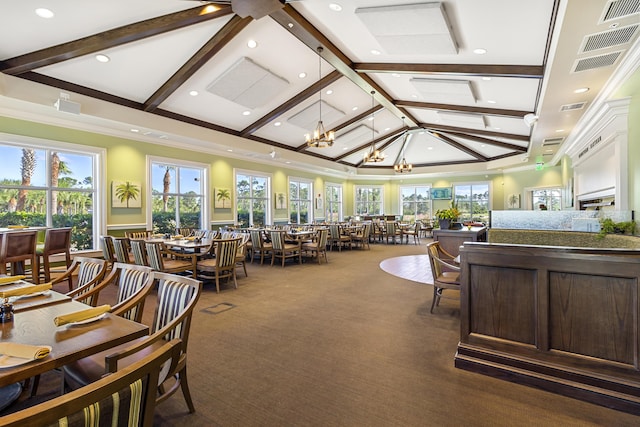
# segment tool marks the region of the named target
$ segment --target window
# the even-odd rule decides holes
[[[401,198],[401,215],[403,221],[413,222],[421,220],[430,220],[432,216],[432,205],[430,197],[430,186],[403,186],[400,188]]]
[[[52,141],[13,136],[9,136],[0,141],[0,158],[2,158],[2,168],[0,174],[0,227],[11,225],[21,225],[45,227],[72,227],[71,251],[96,250],[100,227],[102,199],[98,197],[96,188],[101,188],[99,168],[100,163],[104,158],[104,150]]]
[[[454,185],[454,199],[461,214],[460,221],[476,221],[485,223],[489,222],[489,183],[473,183],[473,184]]]
[[[291,223],[304,224],[312,222],[313,202],[312,198],[313,196],[312,182],[294,178],[289,178],[289,217]]]
[[[383,188],[382,186],[355,186],[355,215],[379,215],[383,214],[383,203],[384,199]]]
[[[152,228],[157,233],[175,233],[176,228],[181,227],[204,229],[208,228],[207,224],[208,218],[207,212],[208,202],[206,187],[207,183],[207,169],[205,165],[168,159],[150,158],[151,186],[151,207],[150,212]]]
[[[236,172],[237,223],[241,226],[261,227],[265,226],[271,222],[270,213],[270,177],[249,172]]]
[[[559,188],[547,188],[545,189],[538,189],[532,190],[532,195],[531,199],[533,203],[532,210],[561,210],[561,198],[562,190]]]
[[[326,184],[325,191],[326,208],[325,213],[325,221],[330,222],[337,222],[342,221],[343,217],[342,212],[342,186],[337,184]]]

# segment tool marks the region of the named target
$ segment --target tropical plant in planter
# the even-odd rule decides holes
[[[603,238],[607,234],[627,234],[632,235],[635,233],[636,225],[635,221],[618,222],[614,222],[611,218],[604,218],[600,220],[600,224],[601,228],[598,234],[598,238]]]
[[[460,212],[452,201],[451,207],[447,209],[437,210],[435,214],[436,219],[438,219],[441,229],[446,229],[450,228],[451,224],[457,220],[460,216]]]

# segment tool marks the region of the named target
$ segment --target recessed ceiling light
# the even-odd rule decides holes
[[[251,39],[247,42],[247,46],[252,49],[257,47],[257,43],[256,41]]]
[[[133,128],[129,130],[134,133],[139,133],[139,129]]]
[[[336,3],[330,3],[329,6],[329,8],[333,11],[339,12],[342,11],[342,6]]]
[[[617,22],[615,22],[611,24],[610,23],[609,28],[613,29],[617,28],[620,24]]]
[[[352,106],[352,111],[355,111],[359,109],[357,108],[359,107],[355,106],[353,108]]]
[[[325,92],[327,95],[331,95],[333,92],[334,91],[330,89]]]
[[[274,125],[274,126],[278,127],[281,126],[282,123],[278,121],[279,122],[275,122]]]
[[[35,8],[35,13],[40,17],[42,18],[49,19],[54,17],[54,13],[50,10],[46,8],[37,8],[36,10]]]
[[[371,54],[375,55],[379,55],[382,53],[379,50],[373,49],[369,52],[371,52]]]
[[[190,96],[198,96],[199,92],[195,90],[191,90],[189,93]]]
[[[417,94],[413,94],[412,93],[411,98],[416,99],[418,98],[418,95]]]
[[[564,132],[564,129],[557,129],[555,132],[557,133]]]
[[[433,150],[433,147],[429,146],[428,148],[427,146],[427,150]]]
[[[487,52],[487,50],[483,48],[478,48],[473,50],[473,53],[480,55],[488,53]]]
[[[480,147],[484,148],[485,146],[486,148],[486,144],[480,144]]]
[[[591,89],[587,87],[581,87],[583,88],[579,88],[575,90],[574,89],[574,93],[578,94],[583,93],[585,93],[589,91]]]
[[[345,146],[344,148],[343,146],[343,151],[349,150],[347,149],[349,148]]]
[[[109,56],[102,54],[97,54],[95,57],[97,61],[104,63],[106,63],[110,61],[110,60]]]
[[[501,130],[501,127],[494,127],[494,130]]]
[[[488,100],[487,103],[491,104],[495,104],[497,102],[494,100]]]
[[[306,77],[308,75],[304,72],[300,72],[302,73],[299,73],[298,77],[301,79]]]
[[[374,119],[373,115],[372,117],[370,117],[369,116],[368,121],[373,121]]]
[[[392,77],[398,78],[402,76],[398,73],[392,73]]]
[[[387,127],[383,130],[388,131],[391,129],[388,127]]]
[[[225,151],[229,152],[233,152],[233,150],[232,149],[228,149]]]
[[[482,80],[486,81],[490,81],[491,79],[491,77],[485,77],[487,76],[483,77],[482,76]]]
[[[286,164],[290,164],[292,162],[290,161],[285,161]]]
[[[247,116],[251,114],[251,112],[247,110],[245,111],[244,112],[243,110],[242,115]]]

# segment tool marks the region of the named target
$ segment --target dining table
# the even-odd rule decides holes
[[[144,240],[148,243],[162,243],[167,247],[182,250],[192,251],[198,253],[202,251],[202,249],[209,248],[214,242],[215,244],[215,239],[206,239],[204,238],[199,240],[190,238],[171,238],[155,237],[151,237]]]
[[[90,308],[89,305],[70,299],[54,304],[33,306],[27,309],[14,311],[13,320],[0,324],[0,341],[3,342],[52,347],[50,353],[42,359],[25,359],[19,363],[3,363],[0,355],[0,387],[15,383],[63,366],[69,363],[106,350],[149,334],[148,326],[108,313],[89,321],[79,322],[58,326],[53,321],[58,316]]]

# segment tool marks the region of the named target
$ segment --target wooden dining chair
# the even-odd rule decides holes
[[[154,425],[154,414],[157,401],[157,385],[165,366],[172,368],[180,362],[182,343],[178,338],[160,346],[135,362],[114,373],[109,374],[74,391],[30,407],[4,416],[0,418],[0,426],[13,427],[36,426],[59,426],[116,425],[150,427]]]
[[[341,228],[339,224],[329,224],[329,232],[328,241],[330,245],[331,251],[335,245],[341,252],[342,247],[346,246],[348,244],[350,249],[352,250],[351,237],[342,233]]]
[[[317,231],[315,236],[311,242],[302,243],[302,250],[305,252],[309,252],[317,258],[318,264],[322,263],[321,262],[321,255],[324,257],[325,263],[328,263],[327,254],[328,228],[321,228],[317,230]]]
[[[65,259],[65,269],[69,268],[71,264],[71,256],[70,252],[71,246],[71,237],[72,227],[66,227],[64,228],[50,228],[46,230],[43,244],[38,244],[36,248],[36,265],[35,270],[39,275],[42,266],[43,271],[44,281],[49,282],[51,278],[50,256],[64,253]],[[42,264],[40,261],[42,258]]]
[[[294,243],[290,243],[286,242],[286,231],[282,230],[272,230],[270,232],[271,242],[273,249],[271,264],[273,266],[276,258],[281,258],[282,267],[284,267],[286,258],[298,258],[298,263],[302,265],[302,250],[300,242]]]
[[[186,253],[174,251],[169,249],[161,242],[146,242],[145,245],[147,256],[148,264],[153,270],[168,273],[176,273],[191,272],[193,278],[196,278],[196,266],[198,254],[194,253]]]
[[[187,347],[192,314],[202,290],[202,282],[188,277],[154,271],[150,276],[158,282],[157,304],[153,321],[150,328],[150,335],[133,343],[124,344],[118,347],[68,364],[63,368],[65,383],[72,389],[76,389],[99,379],[106,373],[118,371],[122,367],[127,366],[141,359],[148,352],[164,345],[166,341],[177,339],[181,340],[179,357],[176,364],[163,374],[155,384],[159,384],[156,404],[163,401],[181,388],[190,413],[195,411],[187,380]]]
[[[227,278],[233,278],[234,286],[237,290],[237,283],[236,270],[238,249],[241,239],[239,236],[238,238],[216,240],[209,250],[213,256],[202,259],[197,262],[196,267],[198,273],[198,277],[202,279],[214,279],[216,283],[216,292],[219,293],[220,289],[220,279]]]
[[[106,236],[100,236],[101,245],[103,254],[103,258],[107,263],[107,268],[110,269],[112,268],[114,263],[117,262],[115,254],[115,251],[113,237],[108,235]]]
[[[92,291],[94,287],[100,283],[107,270],[107,263],[104,259],[87,257],[75,257],[72,262],[71,266],[60,276],[51,281],[52,285],[66,281],[73,282],[72,277],[78,274],[75,283],[75,287],[69,286],[69,291],[65,294],[77,300],[92,306],[97,306],[98,293]]]
[[[142,266],[149,266],[148,258],[145,245],[146,245],[145,240],[130,239],[129,242],[134,260],[134,264]]]
[[[266,242],[263,236],[263,231],[258,229],[250,230],[251,250],[249,254],[251,259],[251,264],[255,256],[259,256],[261,266],[264,262],[264,259],[267,254],[271,256],[273,251],[273,247],[270,242]]]
[[[154,235],[152,230],[145,230],[143,231],[129,231],[125,232],[125,236],[129,239],[145,239],[150,238]]]
[[[113,237],[112,239],[114,246],[114,254],[117,262],[124,263],[134,263],[133,255],[130,252],[130,246],[128,238],[118,237]]]
[[[25,261],[30,261],[32,281],[37,284],[39,283],[39,275],[37,270],[35,270],[37,263],[36,247],[37,243],[37,231],[33,230],[27,230],[23,231],[14,231],[3,233],[3,237],[0,246],[0,274],[7,274],[7,264],[11,264],[11,275],[20,275],[25,273],[26,268]]]
[[[428,244],[427,247],[434,284],[433,289],[433,298],[430,312],[433,313],[434,307],[438,306],[441,298],[445,289],[460,290],[460,267],[454,263],[454,256],[445,251],[440,245],[440,241],[435,241]]]

